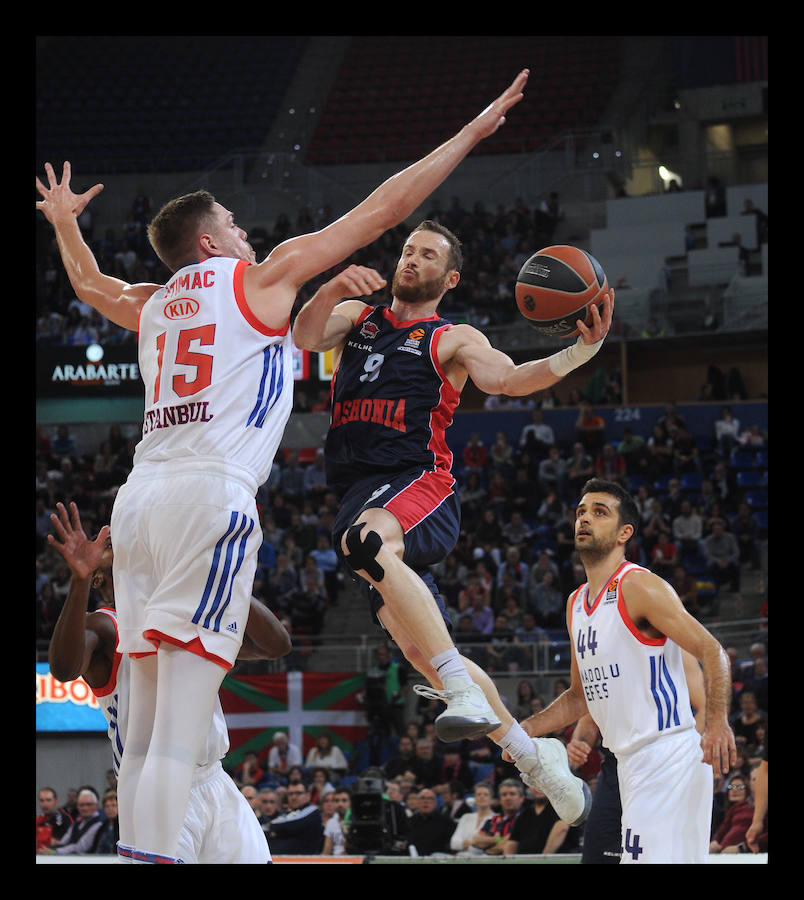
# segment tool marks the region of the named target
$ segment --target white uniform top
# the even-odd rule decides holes
[[[155,461],[190,459],[221,462],[226,469],[242,476],[255,489],[267,480],[293,404],[292,340],[288,323],[282,330],[273,330],[260,323],[246,304],[242,279],[248,263],[237,259],[214,257],[178,270],[165,287],[156,291],[142,307],[139,323],[139,367],[145,387],[143,434],[134,454],[134,468]]]
[[[106,685],[92,690],[108,723],[107,733],[112,744],[113,762],[113,771],[118,775],[125,742],[128,720],[128,701],[130,686],[130,657],[118,651],[116,642],[112,672]],[[204,762],[197,767],[196,777],[200,779],[206,771],[206,767],[223,759],[229,748],[229,736],[224,714],[218,697],[215,704],[212,726],[205,745]],[[117,634],[117,611],[111,608],[101,607],[96,611],[106,614],[113,622]]]
[[[695,727],[680,647],[668,638],[652,639],[641,634],[629,616],[622,597],[622,582],[629,572],[643,568],[625,561],[617,570],[597,597],[590,599],[588,583],[580,586],[571,598],[570,635],[588,708],[601,733],[603,744],[618,756],[635,751],[660,736]]]

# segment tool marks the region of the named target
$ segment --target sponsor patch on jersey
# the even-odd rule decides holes
[[[163,313],[166,318],[173,320],[182,320],[191,318],[199,312],[200,306],[199,302],[192,298],[183,297],[168,301],[163,308]]]
[[[372,339],[376,337],[379,332],[379,327],[373,322],[366,321],[362,325],[360,331],[361,336],[366,339]]]
[[[420,327],[409,332],[404,344],[398,347],[397,350],[412,353],[416,355],[422,355],[422,351],[419,347],[420,343],[426,334],[425,330]]]
[[[608,585],[606,589],[606,593],[604,603],[614,602],[617,596],[617,589],[619,582],[619,578],[613,578]]]

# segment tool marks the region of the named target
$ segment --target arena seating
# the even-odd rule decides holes
[[[337,75],[309,147],[307,163],[318,164],[413,158],[451,136],[508,85],[521,68],[530,68],[529,102],[504,130],[477,148],[478,153],[519,152],[538,149],[566,131],[588,128],[598,123],[617,82],[616,37],[602,36],[379,36],[353,37]]]
[[[258,147],[267,134],[308,39],[300,37],[189,36],[177,41],[175,36],[95,36],[90,40],[80,36],[57,36],[41,42],[37,60],[37,171],[46,160],[58,165],[66,158],[73,163],[74,170],[101,174],[146,171],[180,171],[206,166],[231,150]],[[193,149],[176,156],[177,145]],[[203,71],[203,90],[199,90],[198,72]]]

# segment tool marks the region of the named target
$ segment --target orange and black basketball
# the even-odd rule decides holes
[[[520,312],[536,330],[553,337],[570,338],[579,334],[576,322],[580,319],[590,325],[592,304],[601,306],[608,287],[606,276],[600,263],[586,251],[567,245],[557,245],[542,249],[529,258],[519,271],[515,291],[516,303]]]

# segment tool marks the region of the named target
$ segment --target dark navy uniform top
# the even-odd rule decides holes
[[[343,491],[355,482],[372,474],[383,475],[417,467],[427,470],[439,469],[448,474],[452,463],[452,454],[446,442],[445,433],[460,399],[460,393],[450,383],[437,361],[437,346],[441,335],[452,324],[436,315],[429,318],[399,322],[388,307],[367,307],[348,336],[331,387],[331,423],[325,446],[327,484],[337,491]]]

